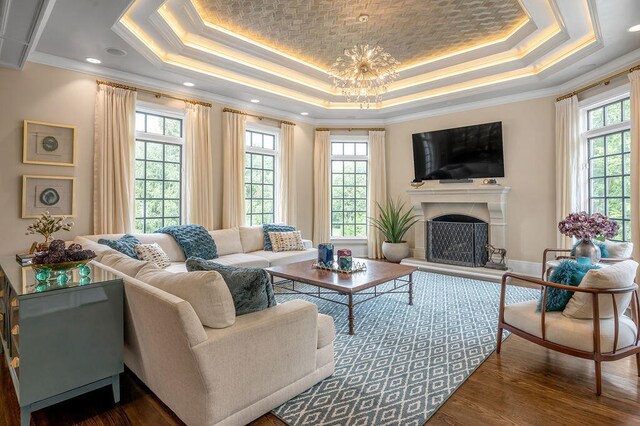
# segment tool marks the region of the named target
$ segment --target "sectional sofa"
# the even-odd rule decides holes
[[[225,283],[216,271],[186,273],[183,253],[171,236],[163,234],[134,234],[144,243],[157,242],[171,258],[172,264],[163,270],[143,261],[136,260],[97,243],[100,237],[120,238],[120,235],[94,235],[77,237],[74,241],[94,250],[98,256],[94,261],[102,268],[123,278],[125,287],[125,364],[187,425],[245,425],[333,374],[335,329],[332,317],[317,313],[317,305],[301,300],[288,301],[262,311],[236,317],[232,299]],[[264,252],[262,227],[242,227],[210,232],[216,243],[220,257],[215,261],[227,265],[261,267],[316,258],[316,250],[305,240],[306,251],[282,253]]]

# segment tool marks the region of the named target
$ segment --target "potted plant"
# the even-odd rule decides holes
[[[384,207],[376,203],[379,210],[379,217],[369,217],[371,225],[380,231],[384,236],[385,240],[382,245],[382,252],[386,259],[392,262],[398,263],[409,255],[409,245],[403,238],[408,231],[418,220],[418,216],[413,215],[410,208],[405,209],[405,203],[399,200],[395,201],[388,199]]]
[[[66,222],[66,217],[54,217],[48,212],[44,212],[41,217],[28,226],[26,235],[30,235],[37,234],[41,235],[46,239],[41,243],[34,243],[32,247],[32,251],[44,251],[48,248],[54,234],[59,231],[70,231],[73,225],[73,222]]]
[[[593,241],[594,238],[611,238],[617,235],[619,230],[619,226],[617,222],[608,218],[600,213],[595,213],[590,215],[584,211],[572,213],[563,220],[559,222],[558,228],[561,233],[567,236],[575,238],[579,240],[575,247],[575,257],[590,257],[592,264],[599,263],[601,256],[601,250]]]

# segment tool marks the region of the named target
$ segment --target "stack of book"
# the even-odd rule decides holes
[[[16,261],[23,266],[26,266],[30,265],[35,255],[35,253],[26,253],[22,254],[16,254]]]

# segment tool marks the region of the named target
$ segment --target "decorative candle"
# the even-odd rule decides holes
[[[341,249],[337,251],[338,263],[338,265],[339,269],[344,270],[350,270],[352,267],[353,262],[352,261],[352,254],[351,250],[347,249]]]
[[[329,266],[333,264],[334,259],[333,257],[334,249],[334,245],[330,243],[322,243],[318,245],[318,263],[324,264]]]

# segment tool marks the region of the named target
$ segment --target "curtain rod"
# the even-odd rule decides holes
[[[386,131],[386,129],[384,128],[317,128],[314,130],[319,131],[350,131],[348,132],[355,131]]]
[[[202,105],[202,106],[211,107],[212,105],[211,103],[179,97],[172,95],[146,89],[117,83],[110,82],[106,81],[96,80],[97,85],[105,85],[118,88],[135,91],[137,92],[150,94],[158,98],[162,97],[181,101],[193,104]]]
[[[637,65],[629,69],[620,72],[588,85],[587,85],[572,92],[559,97],[555,100],[558,102],[565,99],[570,98],[583,92],[598,86],[603,85],[609,85],[610,81],[614,79],[633,72],[640,69],[640,65]]]
[[[269,120],[281,123],[282,124],[287,124],[295,126],[296,124],[292,122],[278,119],[259,115],[254,114],[242,111],[229,108],[225,108],[224,107],[223,112],[228,112],[245,115],[257,118],[260,120]]]

